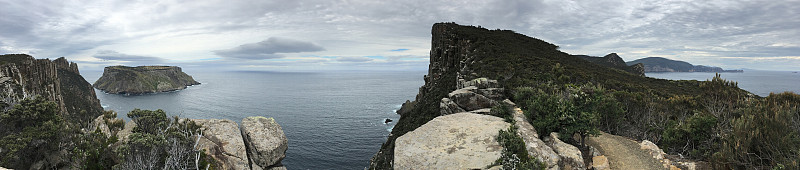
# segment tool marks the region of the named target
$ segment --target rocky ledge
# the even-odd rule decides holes
[[[189,86],[200,84],[190,76],[183,72],[181,68],[176,66],[140,66],[136,67],[120,66],[105,67],[103,75],[92,86],[96,88],[108,93],[117,94],[138,94],[162,92],[172,91],[184,89]]]
[[[204,150],[206,154],[213,158],[218,164],[215,165],[217,169],[254,170],[260,170],[264,169],[273,170],[287,169],[280,161],[285,157],[285,153],[288,148],[288,141],[281,127],[273,118],[257,117],[249,117],[242,120],[241,130],[239,124],[231,120],[223,119],[190,119],[201,126],[202,136],[196,140],[195,150]],[[120,143],[125,143],[132,132],[136,124],[132,122],[127,122],[122,130],[116,133]],[[103,133],[109,136],[113,134],[107,133],[108,127],[103,120],[102,115],[93,121],[94,127],[99,127]],[[184,121],[189,119],[181,119]]]

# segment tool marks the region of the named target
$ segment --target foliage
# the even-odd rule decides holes
[[[732,130],[731,134],[724,137],[720,151],[714,154],[714,159],[718,164],[719,168],[726,168],[749,169],[754,168],[765,169],[769,168],[788,169],[800,169],[800,95],[787,92],[778,94],[771,94],[765,99],[759,99],[738,110],[738,112],[741,116],[732,120]]]
[[[496,139],[501,146],[503,146],[503,150],[500,158],[496,160],[494,165],[502,165],[503,169],[511,170],[518,169],[523,169],[528,170],[537,169],[544,170],[547,166],[543,163],[539,161],[535,158],[531,156],[527,153],[526,145],[521,137],[517,135],[517,128],[513,124],[506,130],[500,130],[500,131]]]
[[[491,108],[490,115],[503,118],[505,122],[513,122],[514,120],[511,106],[505,103],[501,103],[500,105],[495,106]]]
[[[531,123],[537,130],[540,136],[545,136],[551,132],[558,132],[562,134],[579,134],[581,137],[581,144],[586,136],[592,136],[600,134],[597,128],[600,124],[600,120],[609,120],[610,124],[620,120],[623,111],[620,105],[613,96],[609,95],[602,87],[589,84],[578,86],[570,84],[563,85],[543,84],[536,88],[517,88],[514,97],[516,101],[522,101],[526,115]],[[562,135],[568,137],[572,135]]]
[[[714,128],[716,127],[717,119],[713,116],[703,113],[697,113],[685,121],[681,122],[675,121],[670,121],[670,123],[663,133],[662,146],[668,150],[668,152],[679,153],[686,153],[691,158],[699,159],[708,158],[717,147],[718,139],[712,136]]]
[[[0,152],[0,165],[4,167],[10,167],[16,169],[27,169],[35,161],[44,159],[46,156],[59,149],[59,144],[63,140],[62,135],[62,129],[65,122],[60,115],[59,110],[56,104],[41,97],[36,97],[33,99],[25,99],[8,111],[0,113]]]
[[[199,167],[205,167],[214,161],[201,153],[202,151],[194,148],[196,140],[201,134],[200,130],[201,126],[190,120],[182,119],[175,117],[171,119],[167,118],[165,112],[159,109],[154,111],[134,109],[128,115],[137,125],[133,132],[129,137],[129,141],[122,146],[117,150],[125,156],[124,160],[120,168],[127,169],[185,169]]]

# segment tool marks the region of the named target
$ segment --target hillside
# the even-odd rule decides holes
[[[781,139],[765,134],[751,134],[739,132],[756,123],[751,121],[756,117],[778,113],[785,114],[794,113],[781,110],[759,110],[752,112],[742,110],[757,108],[771,100],[800,101],[796,94],[781,94],[764,99],[738,88],[737,84],[717,77],[709,81],[678,81],[648,78],[620,69],[609,63],[593,62],[560,51],[556,45],[507,30],[489,30],[484,28],[447,23],[433,24],[429,67],[428,74],[424,76],[425,84],[420,88],[415,100],[404,104],[401,117],[381,148],[371,160],[370,169],[392,169],[395,155],[395,140],[447,112],[450,107],[448,96],[452,96],[456,89],[464,88],[464,81],[485,79],[496,80],[500,88],[507,89],[502,95],[511,97],[512,102],[517,103],[541,136],[553,132],[575,132],[564,128],[578,126],[584,129],[583,135],[596,134],[597,130],[638,140],[652,140],[668,154],[682,155],[689,159],[703,161],[716,161],[715,167],[726,168],[764,167],[783,166],[798,167],[790,161],[760,161],[744,154],[756,151],[758,155],[784,159],[795,152],[775,153],[755,150],[765,148],[755,143],[748,143],[746,147],[739,146],[741,141],[762,138],[770,138],[770,143],[792,151],[800,149],[799,145],[777,141],[800,140],[796,138]],[[782,134],[799,134],[790,128],[798,125],[784,122],[779,124],[782,128],[774,128]],[[798,108],[790,103],[779,108]],[[574,144],[576,139],[566,138],[565,140]],[[735,129],[730,131],[718,131],[718,129]],[[573,118],[564,120],[564,115]]]
[[[698,65],[693,65],[689,63],[684,61],[672,60],[660,57],[647,57],[628,62],[626,61],[627,65],[644,64],[644,71],[647,72],[742,72],[742,70],[724,70],[719,67],[708,66]]]
[[[105,68],[102,76],[95,82],[93,86],[108,93],[119,94],[136,94],[162,92],[184,89],[188,86],[201,84],[182,71],[180,67],[174,66],[140,66],[136,67],[118,66],[110,66]]]

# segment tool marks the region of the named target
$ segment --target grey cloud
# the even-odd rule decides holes
[[[282,56],[277,53],[292,53],[309,52],[324,51],[325,49],[318,45],[308,42],[296,40],[272,37],[268,39],[257,43],[244,44],[231,49],[212,51],[217,55],[228,58],[247,59],[269,59],[282,58]]]
[[[336,61],[343,62],[366,62],[373,61],[374,59],[366,57],[360,56],[347,56],[343,57],[338,57],[337,56]]]
[[[166,61],[157,57],[153,57],[133,55],[125,54],[110,50],[100,50],[92,57],[106,61],[115,62],[133,63],[138,64],[151,65],[158,64],[162,64]]]

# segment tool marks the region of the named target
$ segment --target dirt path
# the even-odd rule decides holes
[[[608,158],[611,169],[618,170],[646,170],[665,169],[661,163],[649,155],[645,150],[641,150],[639,144],[632,140],[619,136],[603,133],[602,136],[587,138],[587,145],[597,148],[602,153]]]

